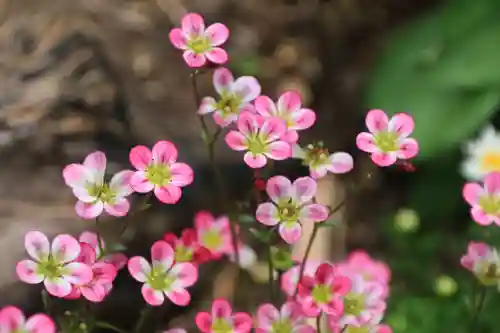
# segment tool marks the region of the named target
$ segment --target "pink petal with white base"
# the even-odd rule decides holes
[[[370,133],[363,132],[363,133],[358,134],[356,138],[356,144],[359,149],[365,152],[371,153],[377,151],[378,149],[374,141],[374,136]]]
[[[329,166],[325,165],[313,166],[310,165],[309,167],[310,175],[313,179],[318,179],[323,177],[326,176],[327,172],[328,172]]]
[[[152,154],[150,150],[145,146],[134,146],[136,147],[132,148],[129,154],[129,159],[132,165],[138,170],[142,170],[146,169],[151,162],[152,160]]]
[[[300,210],[299,215],[299,219],[302,223],[317,222],[321,222],[325,221],[328,217],[329,213],[328,209],[324,206],[319,204],[310,204],[303,206]]]
[[[189,13],[182,17],[181,24],[182,32],[191,39],[199,36],[205,32],[205,24],[202,16],[196,13]]]
[[[50,243],[47,237],[42,232],[38,231],[30,231],[25,235],[25,239],[24,244],[27,252],[32,258],[37,260],[42,261],[47,259],[50,253]]]
[[[154,145],[152,149],[152,153],[153,159],[156,163],[169,164],[176,162],[178,155],[177,149],[174,144],[169,141],[161,140]]]
[[[56,327],[54,322],[51,318],[44,314],[35,314],[28,319],[25,326],[27,333],[56,333]]]
[[[152,263],[153,267],[157,267],[162,266],[163,271],[167,271],[172,266],[174,259],[174,251],[170,245],[166,242],[161,240],[154,243],[151,248],[151,255]]]
[[[19,332],[23,330],[25,325],[25,316],[21,310],[13,306],[8,306],[3,308],[0,312],[0,332],[5,333],[10,333]]]
[[[197,54],[191,51],[188,50],[183,52],[183,58],[190,68],[197,68],[201,67],[206,63],[206,59],[204,55],[202,54]]]
[[[75,205],[75,210],[78,216],[79,216],[84,219],[93,219],[100,215],[104,208],[103,202],[99,201],[95,203],[86,203],[81,201],[77,201]]]
[[[185,306],[189,304],[191,299],[191,297],[188,291],[180,289],[181,290],[177,290],[164,293],[172,302],[173,303],[179,306]]]
[[[192,286],[197,281],[198,277],[198,272],[197,268],[193,264],[185,262],[186,263],[179,263],[174,265],[169,273],[176,277],[176,283],[184,288]]]
[[[393,116],[390,120],[388,126],[388,130],[392,132],[396,132],[401,138],[405,138],[409,136],[413,132],[414,128],[414,121],[412,117],[407,114],[403,113],[398,113]]]
[[[255,105],[256,111],[261,115],[267,117],[273,116],[277,116],[278,115],[278,111],[274,102],[267,96],[262,95],[256,98],[254,103]]]
[[[198,114],[202,115],[212,113],[217,109],[217,104],[216,100],[212,97],[204,97],[201,102],[198,110]]]
[[[474,221],[480,225],[485,226],[491,225],[492,223],[492,219],[486,214],[482,208],[478,206],[474,206],[470,211],[471,216]]]
[[[204,333],[210,333],[211,331],[212,321],[212,317],[209,313],[205,312],[198,312],[195,318],[195,322],[198,328]]]
[[[87,188],[83,187],[75,187],[73,188],[72,189],[73,195],[80,201],[87,203],[91,203],[95,201],[97,198],[93,195],[92,195],[88,192]]]
[[[79,243],[76,239],[69,235],[62,234],[55,237],[52,243],[51,248],[51,253],[55,261],[59,263],[66,263],[75,260],[79,256],[81,248]]]
[[[300,130],[304,130],[309,128],[313,126],[316,120],[316,116],[315,112],[309,109],[304,108],[294,111],[291,117],[293,123],[294,124],[288,127],[291,129]]]
[[[65,280],[72,284],[79,285],[83,285],[89,283],[93,278],[93,273],[91,267],[87,265],[82,263],[73,262],[64,266],[64,270],[65,272],[63,276]]]
[[[492,195],[500,195],[500,172],[491,172],[485,176],[484,181],[484,187],[487,192]]]
[[[241,132],[235,131],[232,131],[228,132],[225,138],[225,140],[228,146],[232,149],[236,151],[243,151],[247,149],[248,147],[246,142],[246,138]]]
[[[75,188],[84,188],[88,182],[93,180],[91,172],[84,166],[80,164],[70,164],[64,168],[62,173],[66,185]]]
[[[317,184],[315,180],[310,177],[300,177],[295,180],[292,186],[291,193],[291,197],[293,201],[300,204],[305,203],[311,201],[315,194],[317,189]]]
[[[478,203],[479,203],[480,198],[485,194],[485,192],[482,186],[477,183],[468,183],[464,185],[462,192],[464,199],[472,206]]]
[[[96,258],[100,256],[98,242],[98,238],[96,233],[88,231],[83,231],[80,235],[78,240],[91,246],[94,250],[96,254]],[[105,246],[104,241],[101,238],[101,244],[104,249]]]
[[[365,122],[368,129],[371,133],[378,133],[378,132],[387,130],[389,125],[389,119],[385,112],[382,110],[375,109],[368,112]]]
[[[228,60],[228,55],[226,51],[224,49],[216,47],[205,53],[206,58],[212,62],[216,64],[223,64],[227,62]]]
[[[124,254],[120,253],[115,253],[108,255],[102,259],[107,263],[109,263],[113,265],[117,270],[120,270],[127,265],[128,259]]]
[[[415,139],[411,138],[407,138],[403,140],[403,141],[400,145],[398,155],[399,158],[404,159],[409,159],[414,157],[418,154],[419,150],[418,142]]]
[[[287,131],[285,122],[281,119],[276,117],[266,119],[260,128],[259,132],[259,136],[264,142],[268,142],[276,140],[281,138]]]
[[[267,182],[266,187],[266,191],[271,200],[276,203],[280,203],[282,201],[287,201],[291,198],[292,192],[292,185],[291,181],[287,178],[283,176],[275,176],[270,178]]]
[[[69,295],[72,289],[71,285],[69,282],[62,278],[56,278],[52,279],[45,279],[44,282],[45,288],[47,289],[48,293],[52,295],[57,297],[61,297],[61,298],[66,296]]]
[[[144,284],[141,289],[141,293],[143,297],[147,303],[153,306],[158,306],[163,304],[165,298],[164,293],[158,290],[154,290],[152,287],[147,284]]]
[[[264,154],[258,154],[254,155],[254,154],[250,152],[246,152],[244,156],[244,162],[251,168],[260,168],[264,167],[267,163],[267,160]]]
[[[257,312],[258,328],[266,330],[271,331],[272,329],[273,324],[280,320],[280,312],[271,304],[263,304],[258,308]]]
[[[230,303],[224,299],[217,299],[213,301],[211,310],[212,318],[222,318],[226,319],[230,317],[232,313],[232,309]]]
[[[134,192],[130,184],[131,178],[133,176],[134,172],[130,170],[124,170],[115,174],[110,181],[109,186],[112,191],[115,191],[117,196],[121,197],[129,195]]]
[[[130,203],[127,199],[122,197],[123,198],[117,198],[113,204],[109,204],[109,203],[104,204],[104,209],[109,215],[117,217],[122,217],[127,215],[130,209]]]
[[[283,141],[276,141],[268,144],[267,148],[267,152],[264,153],[266,156],[274,160],[285,160],[291,157],[292,153],[292,149],[290,143]]]
[[[241,113],[237,123],[238,130],[245,136],[248,136],[252,134],[257,132],[259,125],[257,118],[255,115],[249,112],[243,112],[245,113]]]
[[[151,272],[151,268],[150,264],[146,261],[146,259],[142,257],[137,256],[129,259],[128,264],[128,269],[130,273],[131,276],[136,280],[140,282],[144,282],[146,281],[148,276]]]
[[[341,174],[346,173],[352,170],[354,165],[353,166],[354,162],[352,157],[350,154],[343,152],[338,152],[331,155],[330,155],[329,159],[330,165],[328,166],[328,170],[336,174]]]
[[[76,262],[83,263],[87,265],[91,265],[95,263],[96,259],[96,252],[93,247],[89,244],[88,243],[80,242],[80,251],[79,255],[75,260]]]
[[[273,226],[279,223],[279,212],[277,208],[274,204],[270,203],[263,203],[258,206],[256,213],[256,219],[261,223],[265,225],[272,226]]]
[[[284,241],[288,243],[289,244],[295,244],[300,238],[302,233],[302,229],[301,225],[297,222],[295,223],[283,223],[279,225],[279,233]]]
[[[301,98],[300,96],[297,92],[293,91],[287,91],[280,96],[277,103],[278,110],[279,110],[281,114],[285,114],[292,113],[299,110],[301,107]]]
[[[187,47],[187,42],[186,37],[183,33],[181,29],[177,28],[175,28],[171,30],[169,34],[169,38],[173,46],[178,49],[182,50],[186,50],[188,46]]]
[[[293,130],[289,130],[282,136],[282,140],[290,144],[295,144],[298,142],[299,136],[297,131]],[[293,155],[293,152],[292,153]]]
[[[103,301],[105,297],[107,294],[106,290],[103,285],[102,285],[98,283],[94,283],[89,285],[88,285],[81,287],[80,286],[80,291],[83,296],[88,300],[95,303]]]
[[[194,175],[193,171],[190,166],[184,163],[175,163],[170,166],[171,178],[170,183],[175,186],[182,187],[189,185],[193,182]]]
[[[39,264],[31,260],[23,260],[18,262],[16,266],[16,273],[19,279],[23,282],[30,284],[37,284],[42,282],[45,278],[45,276],[37,273]]]
[[[213,84],[218,94],[221,95],[232,91],[232,87],[234,82],[234,78],[230,70],[226,68],[222,67],[215,70],[213,76]]]
[[[247,333],[251,331],[253,324],[252,316],[251,318],[248,314],[241,312],[239,312],[234,314],[232,319],[234,330],[235,333]]]
[[[93,274],[94,276],[94,280],[100,284],[112,283],[116,277],[117,273],[117,268],[113,264],[106,262],[96,262],[92,267]]]
[[[180,200],[182,193],[181,189],[179,187],[172,185],[166,185],[168,186],[156,187],[154,190],[155,196],[162,202],[166,204],[174,204],[178,202]]]
[[[213,46],[219,46],[226,42],[229,36],[229,30],[224,24],[218,23],[214,23],[207,28],[205,32],[205,36],[209,38],[210,41]]]
[[[215,123],[221,127],[226,127],[230,124],[236,122],[238,118],[238,115],[233,113],[228,113],[230,114],[220,111],[222,110],[218,110],[213,114],[213,118],[215,122]]]
[[[134,191],[141,193],[146,193],[151,192],[154,188],[154,184],[153,184],[147,179],[146,174],[144,171],[136,171],[132,176],[130,180],[130,184]]]
[[[242,101],[242,103],[248,103],[254,100],[258,97],[261,92],[261,87],[257,79],[253,77],[247,76],[242,76],[235,80],[233,87],[233,91]]]
[[[88,155],[85,159],[83,163],[84,166],[89,169],[93,176],[94,182],[102,181],[105,172],[107,161],[106,155],[102,151],[97,151]]]
[[[391,165],[395,163],[397,160],[397,153],[393,152],[385,153],[387,152],[378,151],[376,151],[371,154],[371,158],[373,162],[377,165],[382,167],[386,167]]]

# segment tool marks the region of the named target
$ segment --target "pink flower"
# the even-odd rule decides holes
[[[88,155],[82,164],[71,164],[65,167],[63,171],[63,177],[66,184],[73,189],[73,193],[78,199],[75,208],[77,214],[84,219],[93,219],[100,215],[104,210],[110,215],[120,217],[126,215],[130,208],[130,204],[126,197],[133,192],[129,184],[132,171],[125,170],[115,174],[109,183],[104,181],[105,171],[107,162],[105,154],[99,150]]]
[[[370,153],[373,162],[379,166],[384,167],[394,164],[399,159],[410,159],[417,155],[418,151],[418,144],[416,140],[408,137],[413,131],[414,127],[414,120],[410,115],[403,113],[395,114],[390,120],[384,111],[380,110],[372,110],[367,114],[366,121],[366,125],[370,133],[364,132],[359,134],[356,139],[356,144],[360,150]]]
[[[25,237],[25,249],[33,260],[23,260],[17,263],[16,272],[20,280],[26,283],[33,284],[37,284],[43,282],[48,292],[52,295],[58,297],[65,297],[72,291],[72,284],[82,285],[91,281],[93,277],[92,269],[88,265],[76,262],[71,262],[79,256],[81,249],[80,243],[70,235],[60,235],[56,236],[51,244],[46,236],[42,233],[38,231],[29,231]]]
[[[255,101],[255,107],[257,112],[264,117],[277,117],[285,121],[287,130],[287,132],[284,138],[287,142],[294,143],[298,141],[298,135],[297,131],[308,129],[316,122],[316,116],[313,110],[302,108],[301,96],[296,91],[287,91],[280,96],[276,105],[268,96],[259,96]]]
[[[224,64],[228,59],[228,55],[226,51],[219,47],[226,42],[229,36],[229,31],[227,27],[220,23],[215,23],[206,28],[205,27],[204,19],[198,14],[194,13],[188,13],[182,19],[181,24],[181,28],[175,28],[170,31],[169,38],[174,47],[183,51],[183,57],[188,66],[195,68],[201,67],[205,64],[207,59],[212,62],[218,64]]]
[[[306,148],[302,148],[297,144],[293,146],[292,156],[295,158],[302,159],[305,166],[309,167],[310,174],[312,178],[317,179],[324,177],[329,172],[336,174],[341,174],[346,173],[352,170],[354,166],[354,162],[352,157],[350,154],[343,152],[337,152],[330,155],[328,149],[324,148],[322,142],[315,145],[313,144],[307,146]]]
[[[8,306],[0,309],[0,332],[5,333],[17,333],[21,332],[32,333],[56,333],[56,326],[53,320],[48,316],[44,314],[36,314],[26,319],[26,318],[22,311],[16,307],[12,306]]]
[[[337,274],[333,265],[326,263],[322,263],[318,268],[315,273],[314,277],[306,275],[300,280],[297,301],[302,307],[302,309],[307,316],[313,317],[317,317],[323,312],[329,315],[339,316],[344,312],[344,307],[342,299],[349,291],[351,287],[351,283],[350,279],[344,276]]]
[[[471,207],[470,213],[474,221],[480,225],[485,226],[494,223],[500,226],[500,172],[495,171],[486,175],[484,179],[484,187],[477,183],[471,182],[464,185],[463,192],[463,196]]]
[[[226,68],[219,68],[214,71],[213,78],[213,83],[216,90],[220,97],[218,101],[211,97],[205,97],[202,101],[198,113],[204,115],[212,112],[214,120],[219,126],[224,127],[236,121],[240,113],[244,110],[253,109],[251,102],[260,94],[261,90],[260,85],[255,77],[246,76],[240,77],[235,80],[231,72]]]
[[[223,299],[217,299],[213,301],[212,306],[211,313],[207,312],[201,312],[197,313],[195,320],[197,327],[204,333],[234,332],[235,333],[247,333],[251,331],[253,322],[252,321],[252,317],[246,313],[242,312],[232,313],[232,308],[229,302]]]
[[[360,250],[350,252],[344,263],[343,261],[337,265],[338,270],[343,273],[348,274],[356,273],[361,274],[366,281],[373,281],[378,282],[383,285],[389,285],[391,274],[390,268],[384,263],[380,261],[377,261],[370,257],[366,251]]]
[[[258,116],[249,112],[242,112],[237,122],[238,131],[231,131],[226,135],[225,140],[230,148],[237,151],[247,151],[244,156],[244,160],[247,165],[252,168],[259,168],[264,167],[267,163],[267,158],[275,160],[284,160],[290,157],[292,152],[290,144],[282,140],[282,138],[286,131],[285,123],[277,118],[268,118],[264,120],[259,119]]]
[[[74,284],[71,293],[65,297],[68,299],[76,299],[83,295],[83,297],[92,302],[101,302],[111,291],[113,282],[117,274],[117,268],[112,264],[96,260],[96,253],[90,245],[85,243],[80,243],[81,249],[79,257],[74,262],[80,262],[89,266],[93,272],[93,278],[90,282],[83,284]]]
[[[200,211],[195,215],[194,222],[199,243],[203,247],[207,249],[211,252],[212,257],[216,259],[227,253],[230,253],[232,246],[230,228],[229,223],[230,223],[229,219],[225,216],[218,217],[217,220],[211,213],[204,211]]]
[[[303,314],[299,306],[294,302],[286,302],[279,310],[271,304],[264,304],[259,307],[257,311],[257,322],[256,333],[273,333],[277,332],[284,333],[314,333],[315,329],[306,323],[306,318]]]
[[[152,265],[151,266],[145,258],[138,256],[131,258],[128,263],[128,268],[131,275],[135,280],[144,283],[142,287],[142,294],[146,302],[151,305],[156,306],[163,304],[164,300],[164,295],[174,303],[179,306],[185,306],[189,304],[191,298],[189,293],[186,288],[192,286],[197,280],[198,276],[197,267],[190,263],[174,263],[174,252],[171,246],[167,242],[160,240],[153,244],[151,250]]]
[[[163,236],[163,240],[165,240],[174,249],[175,255],[175,262],[181,263],[182,262],[190,262],[194,264],[200,264],[205,262],[211,259],[211,252],[207,249],[200,245],[198,240],[198,236],[195,229],[191,228],[183,229],[181,237],[177,237],[174,233],[168,233]]]
[[[80,243],[85,243],[91,246],[95,253],[96,260],[105,262],[111,264],[115,266],[116,270],[121,270],[126,266],[128,259],[123,253],[109,253],[110,249],[107,248],[103,238],[101,236],[101,246],[99,246],[98,241],[98,237],[96,233],[88,231],[85,231],[80,234],[79,239]],[[101,253],[101,247],[106,254]]]
[[[478,279],[482,283],[486,285],[498,285],[500,288],[500,257],[497,250],[484,243],[476,242],[471,241],[468,246],[468,252],[461,259],[462,266],[472,272]]]
[[[178,202],[181,196],[181,188],[192,183],[193,179],[193,171],[187,164],[181,163],[177,163],[178,152],[174,144],[168,141],[158,141],[153,147],[151,152],[146,146],[137,146],[132,149],[130,153],[130,163],[138,170],[133,175],[131,179],[131,184],[134,190],[141,193],[145,193],[153,191],[156,197],[162,202],[168,204],[174,204]]]
[[[296,291],[299,280],[300,270],[300,263],[293,267],[283,274],[280,281],[280,285],[283,292],[289,297],[293,297]],[[304,275],[313,276],[317,269],[321,263],[320,261],[307,260],[304,269]]]
[[[301,223],[322,222],[328,218],[329,212],[325,206],[311,202],[316,193],[317,185],[315,181],[309,177],[302,177],[295,180],[292,185],[290,180],[283,176],[276,176],[269,179],[267,183],[266,190],[268,195],[273,202],[264,203],[259,205],[256,212],[256,217],[259,222],[265,225],[272,226],[279,225],[279,233],[283,239],[289,244],[294,244],[300,239],[302,232]]]

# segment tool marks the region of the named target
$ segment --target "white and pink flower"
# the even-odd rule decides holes
[[[131,177],[131,185],[134,190],[141,193],[145,193],[153,191],[156,197],[162,202],[168,204],[175,204],[180,200],[182,193],[181,188],[192,183],[194,175],[192,169],[186,163],[177,163],[178,151],[174,144],[168,141],[158,141],[151,150],[145,146],[140,145],[135,147],[131,150],[129,158],[131,163],[137,170]]]
[[[169,38],[174,47],[183,51],[183,57],[188,66],[195,68],[201,67],[206,64],[207,59],[216,64],[224,64],[228,59],[228,55],[226,51],[219,47],[226,42],[229,36],[229,29],[223,24],[219,23],[215,23],[205,28],[205,23],[203,17],[195,13],[188,13],[182,19],[181,24],[181,28],[175,28],[170,31]]]
[[[498,285],[500,288],[500,256],[497,250],[484,243],[471,241],[468,246],[468,251],[461,259],[461,265],[473,273],[482,284],[486,285]]]
[[[58,297],[66,297],[72,290],[72,284],[83,285],[90,282],[94,276],[91,267],[83,263],[73,262],[80,254],[81,248],[80,244],[76,239],[69,235],[60,235],[56,236],[51,244],[46,236],[42,233],[38,231],[29,231],[25,237],[25,249],[33,260],[23,260],[19,262],[16,267],[16,272],[20,280],[26,283],[33,284],[38,284],[43,282],[48,292],[52,295]]]
[[[73,194],[77,197],[78,201],[75,206],[76,213],[81,217],[85,219],[93,219],[100,215],[104,210],[110,215],[120,217],[127,215],[130,208],[130,204],[127,198],[133,191],[130,185],[130,178],[134,172],[127,170],[121,171],[114,175],[109,183],[104,180],[107,159],[103,152],[97,151],[88,155],[82,164],[71,164],[65,167],[63,171],[63,177],[66,184],[73,190]]]
[[[214,71],[213,78],[213,84],[220,97],[217,100],[212,97],[203,97],[198,113],[202,115],[212,113],[215,122],[221,127],[225,127],[232,123],[236,122],[240,113],[245,110],[253,110],[251,103],[261,93],[261,87],[256,78],[249,76],[244,76],[240,77],[235,80],[230,70],[226,68],[219,68]]]
[[[231,233],[230,230],[229,219],[225,216],[223,216],[216,218],[209,212],[205,211],[199,211],[194,218],[194,222],[199,244],[203,247],[209,250],[213,258],[217,259],[226,254],[232,251]]]
[[[396,114],[390,119],[384,111],[376,109],[371,111],[367,114],[366,121],[366,125],[369,131],[361,133],[356,137],[356,144],[360,150],[370,153],[372,161],[379,166],[384,167],[394,164],[399,159],[410,159],[417,155],[419,150],[417,140],[408,137],[414,131],[414,122],[412,117],[405,113],[400,113]]]
[[[299,305],[294,302],[287,302],[278,310],[273,304],[264,304],[259,307],[257,311],[257,316],[256,333],[314,333],[315,329],[306,322],[306,318],[303,313]]]
[[[309,177],[303,177],[296,179],[293,183],[287,178],[283,176],[274,176],[268,180],[266,187],[266,191],[272,202],[263,203],[258,206],[256,213],[256,217],[259,222],[265,225],[272,226],[279,225],[278,230],[279,234],[287,243],[292,244],[296,243],[300,239],[302,232],[302,228],[301,223],[322,222],[328,218],[329,212],[328,208],[322,205],[313,203],[312,201],[316,193],[317,187],[316,181]]]
[[[239,117],[237,123],[238,131],[233,130],[226,134],[225,140],[229,147],[236,151],[247,151],[244,156],[244,160],[247,165],[252,168],[261,168],[265,166],[268,158],[275,160],[284,160],[292,156],[292,151],[291,145],[282,139],[286,132],[286,126],[284,122],[277,118],[270,118],[262,119],[257,115],[250,112],[242,112]]]
[[[197,327],[204,333],[218,333],[222,332],[229,333],[247,333],[251,331],[253,324],[252,318],[249,314],[242,312],[233,313],[231,305],[227,300],[221,299],[215,299],[212,304],[211,312],[201,312],[197,313],[195,320]]]
[[[281,119],[285,122],[287,131],[284,138],[287,142],[294,143],[298,141],[298,131],[304,130],[309,128],[316,122],[316,115],[311,109],[303,108],[302,105],[301,97],[296,91],[286,91],[278,99],[277,103],[274,103],[272,99],[267,96],[259,96],[255,101],[255,108],[258,113],[264,117],[277,117]]]
[[[21,332],[30,333],[56,333],[56,326],[52,318],[44,314],[39,313],[26,318],[23,312],[19,308],[12,306],[8,306],[0,309],[0,333],[17,333]]]
[[[283,274],[280,281],[280,285],[282,290],[288,297],[293,298],[297,290],[298,284],[300,278],[300,274],[301,264],[299,264],[291,268]],[[313,276],[319,266],[321,262],[308,259],[305,264],[304,269],[304,275]]]
[[[478,183],[471,182],[464,185],[463,192],[463,196],[470,206],[471,206],[470,213],[474,221],[480,225],[485,226],[490,225],[493,223],[500,226],[500,172],[495,171],[486,175],[483,186]]]
[[[142,294],[146,302],[151,305],[156,306],[163,304],[165,296],[178,306],[185,306],[189,304],[191,297],[186,288],[191,286],[198,280],[198,272],[196,266],[190,263],[174,263],[175,254],[173,248],[166,242],[162,240],[155,242],[152,246],[151,251],[152,265],[145,258],[138,256],[131,258],[128,263],[128,268],[131,275],[135,280],[144,283],[142,287]]]
[[[354,166],[354,161],[352,156],[345,152],[338,152],[330,154],[328,149],[324,148],[322,143],[311,144],[304,148],[303,148],[296,144],[293,146],[292,157],[304,160],[303,161],[304,165],[308,167],[312,178],[317,179],[324,177],[329,172],[336,174],[343,174],[352,170]]]
[[[104,240],[101,236],[101,243],[99,247],[98,238],[99,238],[95,232],[85,231],[80,234],[79,239],[80,243],[85,243],[91,246],[95,253],[96,260],[105,262],[114,265],[117,270],[123,269],[127,264],[128,258],[122,253],[110,253],[110,249],[107,248]],[[104,253],[100,253],[102,249]]]

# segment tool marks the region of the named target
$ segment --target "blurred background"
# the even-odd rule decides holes
[[[489,124],[499,126],[500,84],[500,1],[496,0],[405,0],[7,0],[0,1],[0,203],[0,306],[13,303],[32,311],[41,309],[37,287],[25,287],[14,281],[15,262],[24,256],[23,237],[26,231],[37,228],[51,234],[63,232],[77,233],[94,224],[78,220],[73,210],[74,198],[62,182],[61,169],[66,164],[79,161],[97,148],[106,152],[111,173],[128,167],[128,149],[137,144],[150,145],[161,138],[173,141],[180,149],[180,159],[192,165],[197,175],[194,185],[187,187],[179,206],[153,206],[148,212],[117,221],[109,218],[104,224],[110,238],[130,219],[131,226],[126,234],[127,253],[148,255],[149,245],[167,231],[177,232],[192,224],[193,213],[204,208],[222,214],[213,197],[213,181],[205,148],[200,137],[187,67],[169,42],[168,34],[186,12],[200,12],[208,22],[221,21],[232,30],[229,42],[230,67],[236,75],[254,75],[260,80],[265,94],[276,98],[282,90],[295,89],[302,94],[304,102],[318,113],[318,123],[303,135],[302,142],[322,140],[329,149],[351,151],[356,161],[353,173],[341,178],[338,186],[355,186],[357,194],[350,196],[345,214],[346,250],[363,248],[390,265],[393,276],[387,321],[397,333],[467,332],[473,278],[458,263],[470,239],[500,244],[498,227],[481,228],[471,221],[460,191],[465,179],[459,168],[465,158],[463,146]],[[414,162],[413,173],[399,167],[381,170],[355,148],[355,135],[364,128],[364,115],[371,108],[382,108],[390,113],[409,112],[416,120],[415,137],[419,140],[421,153]],[[179,324],[193,329],[193,313],[208,306],[207,300],[233,277],[222,264],[204,266],[202,280],[193,291],[193,305],[187,308],[165,307],[156,314],[151,330]],[[134,322],[142,302],[138,285],[122,272],[112,297],[94,310],[125,328]],[[235,201],[251,185],[251,174],[241,162],[241,155],[230,151],[221,143],[217,149],[218,163],[228,178]],[[492,292],[476,332],[498,332],[500,297]],[[240,288],[242,308],[260,301],[258,292],[245,296],[245,292],[259,290],[259,283],[246,272],[242,279],[254,288]],[[308,171],[292,163],[282,163],[279,171],[294,177]],[[213,94],[210,74],[200,78],[201,95]]]

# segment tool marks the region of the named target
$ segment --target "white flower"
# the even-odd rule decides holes
[[[489,173],[493,171],[500,171],[500,133],[496,131],[493,126],[489,125],[483,129],[483,130],[476,140],[467,143],[464,148],[466,156],[465,160],[461,166],[461,172],[464,177],[471,180],[481,180]]]

